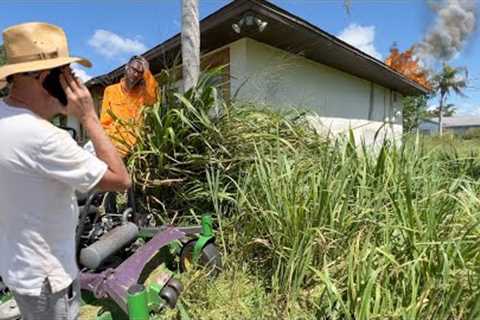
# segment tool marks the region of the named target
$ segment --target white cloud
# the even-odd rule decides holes
[[[92,78],[92,76],[88,74],[85,70],[81,69],[78,65],[72,64],[71,67],[74,73],[79,77],[82,82],[86,82]]]
[[[348,26],[340,33],[338,37],[342,40],[346,42],[364,52],[376,58],[381,60],[382,58],[381,54],[377,50],[374,45],[375,35],[375,26],[363,26],[353,23]]]
[[[129,55],[139,54],[144,52],[148,49],[142,42],[136,39],[132,39],[121,37],[121,36],[110,31],[100,29],[95,31],[94,35],[89,39],[88,44],[92,47],[99,53],[104,56],[108,58],[123,57]]]

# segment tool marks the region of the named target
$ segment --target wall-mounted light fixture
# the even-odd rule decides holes
[[[263,32],[266,27],[269,23],[265,21],[250,13],[246,13],[237,23],[232,24],[232,27],[235,32],[239,34],[242,32],[242,28],[249,29],[254,28],[255,26],[257,27],[259,32]]]

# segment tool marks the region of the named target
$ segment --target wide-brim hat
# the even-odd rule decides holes
[[[33,22],[12,26],[3,31],[3,44],[6,56],[7,63],[0,67],[0,90],[7,85],[6,78],[11,75],[27,72],[31,72],[50,69],[74,63],[78,63],[86,67],[92,67],[90,60],[80,57],[69,56],[67,39],[63,30],[56,26],[45,23]]]

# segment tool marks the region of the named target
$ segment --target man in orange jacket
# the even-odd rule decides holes
[[[130,59],[125,68],[125,75],[119,83],[106,87],[102,104],[102,108],[100,120],[102,125],[116,147],[122,157],[124,157],[129,153],[136,142],[136,138],[132,129],[141,124],[141,108],[145,105],[151,105],[157,101],[157,92],[158,84],[149,69],[149,65],[146,59],[140,56],[135,56]]]

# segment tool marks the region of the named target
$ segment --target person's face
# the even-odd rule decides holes
[[[139,83],[143,78],[144,70],[143,64],[139,61],[133,61],[127,66],[126,71],[126,79],[129,85],[132,87]]]

